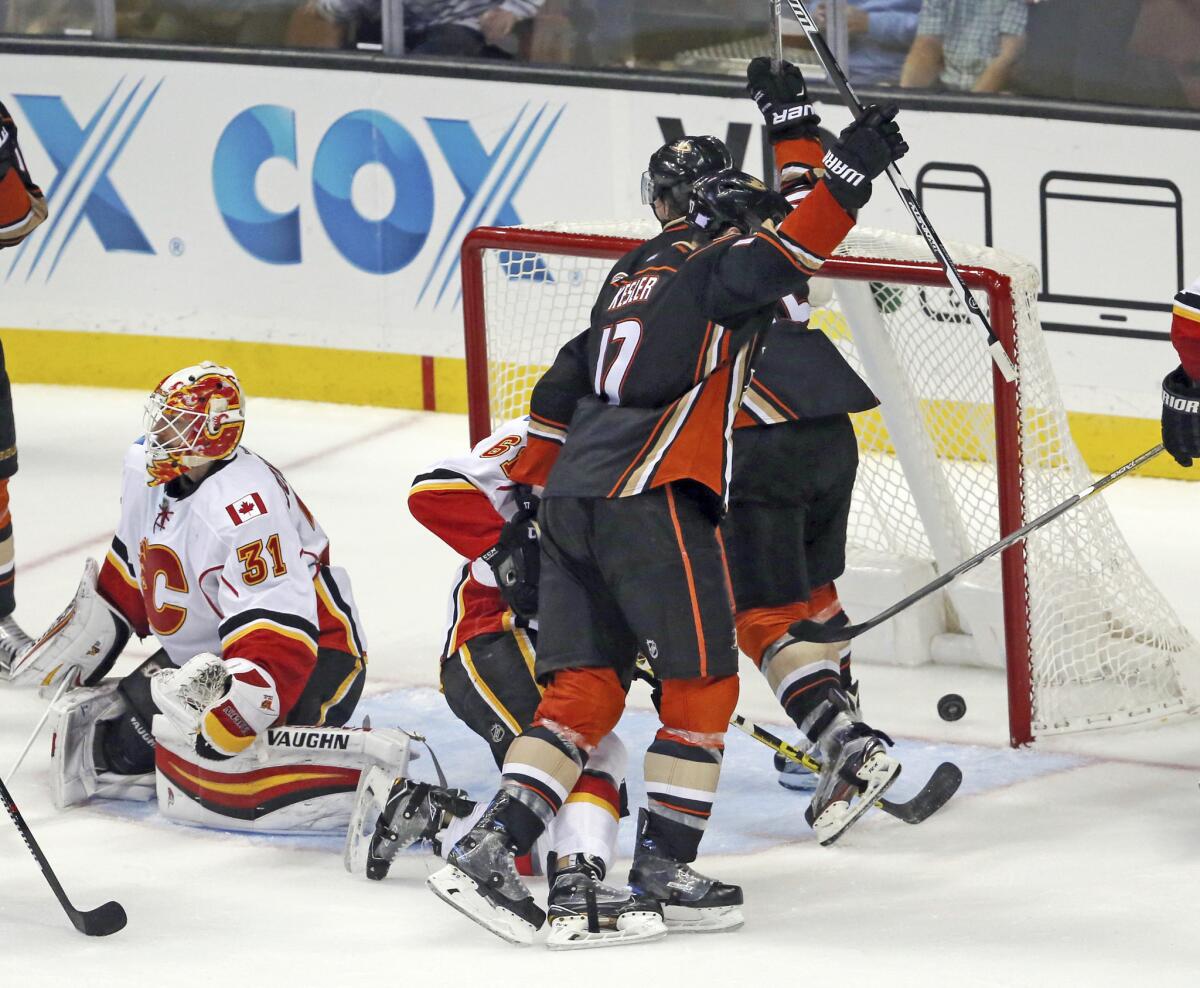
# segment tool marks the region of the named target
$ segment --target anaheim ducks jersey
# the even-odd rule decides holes
[[[325,533],[279,471],[243,444],[230,459],[220,461],[195,485],[185,476],[165,486],[148,487],[143,446],[133,444],[125,458],[120,521],[100,574],[99,592],[124,614],[140,638],[153,633],[174,664],[181,665],[198,653],[209,652],[227,658],[242,657],[260,664],[275,678],[284,718],[295,703],[315,665],[318,645],[346,652],[365,661],[366,644],[345,571],[329,566],[329,544]]]
[[[1171,337],[1185,371],[1193,381],[1200,381],[1200,277],[1189,286],[1177,294],[1174,300]]]
[[[777,306],[775,321],[765,334],[735,423],[736,427],[768,426],[792,421],[863,411],[879,404],[871,390],[847,362],[839,349],[824,332],[809,327],[811,313],[807,283],[802,290],[784,297]],[[818,139],[810,138],[778,142],[773,149],[783,191],[795,208],[814,190],[821,174],[822,147]]]
[[[6,108],[0,102],[0,249],[17,245],[47,217],[46,201],[41,189],[32,181],[17,142],[17,129]]]
[[[415,478],[408,494],[408,508],[416,520],[465,558],[455,573],[448,608],[447,625],[442,648],[442,660],[454,654],[465,643],[479,634],[514,631],[532,663],[532,645],[520,629],[537,625],[516,615],[502,600],[490,566],[479,557],[497,543],[503,524],[516,513],[517,484],[509,474],[527,449],[528,423],[524,418],[506,422],[468,452],[439,460]]]
[[[747,236],[731,233],[697,249],[682,241],[649,258],[644,245],[618,262],[594,305],[585,344],[589,392],[577,404],[546,487],[545,496],[624,498],[676,481],[694,481],[723,501],[728,480],[731,429],[749,374],[756,335],[771,323],[776,302],[786,295],[804,291],[810,277],[854,223],[821,182],[783,221],[777,233],[761,230]]]

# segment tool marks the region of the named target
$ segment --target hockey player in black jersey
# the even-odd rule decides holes
[[[831,843],[873,805],[873,787],[860,787],[859,771],[878,778],[899,765],[883,754],[886,736],[861,722],[851,681],[849,644],[820,645],[794,640],[787,631],[792,622],[807,618],[837,625],[847,624],[834,583],[844,570],[848,518],[858,459],[857,443],[849,415],[877,406],[878,401],[825,333],[809,329],[810,306],[806,288],[782,300],[758,358],[736,422],[729,512],[722,525],[734,592],[739,646],[763,672],[783,707],[805,735],[825,769],[817,780],[807,817],[822,844]],[[812,110],[800,70],[786,63],[777,74],[766,57],[754,59],[748,67],[748,90],[762,111],[784,191],[792,205],[798,205],[815,187],[823,168],[817,116]],[[851,206],[866,204],[864,195],[846,200]]]
[[[15,574],[13,536],[9,504],[8,481],[17,471],[17,445],[10,384],[5,364],[3,349],[0,344],[0,676],[4,676],[15,660],[33,646],[33,640],[16,622],[13,613],[15,606],[14,582]],[[0,102],[0,249],[17,246],[44,221],[48,214],[45,197],[30,175],[17,141],[17,126],[5,106]]]
[[[870,761],[885,779],[893,762],[879,757],[885,736],[858,721],[856,691],[851,688],[850,647],[793,642],[787,628],[802,617],[846,624],[833,581],[844,572],[847,522],[859,454],[849,414],[878,405],[875,397],[824,333],[810,330],[808,293],[798,292],[780,301],[771,329],[764,334],[735,424],[728,512],[721,526],[729,561],[739,646],[762,669],[785,710],[804,731],[827,770],[816,779],[805,769],[780,777],[786,785],[814,789],[807,817],[823,844],[832,842],[873,805],[869,793],[844,779]],[[819,117],[809,103],[802,74],[787,63],[776,75],[765,58],[750,63],[747,86],[766,116],[783,190],[791,205],[801,203],[821,177],[823,151],[818,134]],[[656,150],[642,181],[642,198],[663,225],[663,232],[614,267],[611,278],[628,265],[652,265],[671,254],[688,233],[684,215],[693,183],[726,165],[728,152],[716,137],[687,137]],[[563,388],[572,341],[534,392],[531,406],[530,457],[550,460],[562,435],[556,402],[542,394],[551,383]],[[590,390],[585,375],[578,393]],[[771,126],[777,114],[785,125]]]
[[[741,889],[700,876],[691,869],[715,794],[726,728],[737,696],[737,654],[727,570],[716,527],[725,499],[730,463],[729,437],[760,332],[771,322],[776,301],[800,290],[853,224],[846,203],[857,203],[873,178],[906,150],[890,112],[872,107],[831,152],[836,168],[794,209],[751,176],[725,169],[694,185],[687,218],[689,237],[646,265],[635,250],[604,287],[593,309],[591,326],[576,346],[592,387],[567,423],[532,423],[567,436],[548,479],[540,513],[542,561],[539,607],[542,623],[536,673],[547,686],[534,723],[508,749],[501,788],[481,821],[451,852],[448,865],[428,880],[437,895],[505,939],[527,943],[546,918],[512,868],[513,856],[528,849],[575,784],[590,748],[618,721],[637,651],[645,653],[663,685],[660,730],[645,757],[648,806],[642,810],[630,885],[662,901],[669,928],[699,930],[740,926]]]

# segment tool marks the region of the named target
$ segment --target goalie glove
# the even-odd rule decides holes
[[[109,670],[129,639],[131,632],[128,622],[100,596],[97,590],[98,568],[96,562],[89,558],[75,596],[68,606],[34,644],[13,662],[9,675],[17,685],[56,686],[74,668],[74,685],[92,686],[99,682]]]
[[[480,557],[492,570],[502,599],[517,615],[528,620],[536,617],[540,569],[539,532],[536,518],[539,502],[538,497],[526,491],[517,498],[518,510],[504,525],[496,544]]]
[[[750,61],[747,67],[747,90],[763,115],[769,140],[773,143],[797,138],[816,137],[821,118],[810,101],[803,76],[799,68],[788,62],[782,62],[778,73],[772,71],[771,58],[760,56]]]
[[[1200,457],[1200,384],[1192,380],[1181,365],[1165,377],[1162,386],[1162,442],[1167,451],[1182,467],[1191,467],[1193,458]]]
[[[273,677],[259,665],[243,658],[222,659],[210,653],[203,653],[194,657],[178,669],[167,669],[155,675],[151,683],[152,695],[156,704],[178,729],[195,738],[195,750],[201,756],[217,760],[231,758],[248,748],[262,732],[279,718],[279,700]]]

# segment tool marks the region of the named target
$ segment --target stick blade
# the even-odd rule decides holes
[[[789,633],[792,637],[801,641],[825,644],[839,642],[846,639],[846,627],[831,627],[823,623],[807,619],[803,619],[792,624],[789,628]]]
[[[74,910],[70,918],[78,930],[88,936],[100,937],[112,935],[125,927],[127,922],[127,916],[122,906],[117,901],[109,901],[94,909],[86,911]]]
[[[886,800],[882,801],[884,811],[908,824],[919,824],[942,808],[954,795],[961,784],[963,776],[960,768],[952,762],[943,762],[935,770],[926,784],[916,796],[906,802],[896,803]]]

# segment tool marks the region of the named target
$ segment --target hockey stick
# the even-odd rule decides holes
[[[877,808],[909,824],[919,824],[936,812],[954,795],[962,781],[962,772],[953,762],[943,762],[935,769],[930,778],[917,794],[906,802],[894,802],[885,798],[874,802]],[[739,715],[735,714],[730,723],[784,757],[799,763],[812,772],[819,773],[822,767],[811,756],[788,744],[756,724]]]
[[[0,778],[0,798],[26,845],[40,866],[45,877],[55,894],[60,904],[76,929],[88,936],[109,936],[125,927],[127,919],[124,909],[116,901],[109,901],[92,910],[80,911],[71,904],[56,876],[29,829],[4,782]]]
[[[782,16],[781,0],[770,0],[770,9],[772,46],[771,67],[774,74],[779,74],[783,59]]]
[[[917,199],[896,165],[892,163],[887,170],[888,176],[934,256],[945,272],[954,293],[967,312],[970,320],[986,337],[989,351],[995,364],[1005,381],[1012,383],[1017,379],[1017,370],[968,287],[964,283],[947,251]],[[810,14],[803,0],[787,0],[789,7],[803,30],[833,84],[857,119],[863,115],[864,109],[846,76]]]
[[[840,627],[832,627],[806,619],[792,624],[788,633],[797,640],[820,643],[836,643],[850,640],[875,628],[1006,548],[1021,540],[1080,503],[1095,495],[1164,451],[1164,446],[1160,444],[1141,454],[1112,472],[1048,510],[1033,520],[977,554],[962,562],[867,621]]]

